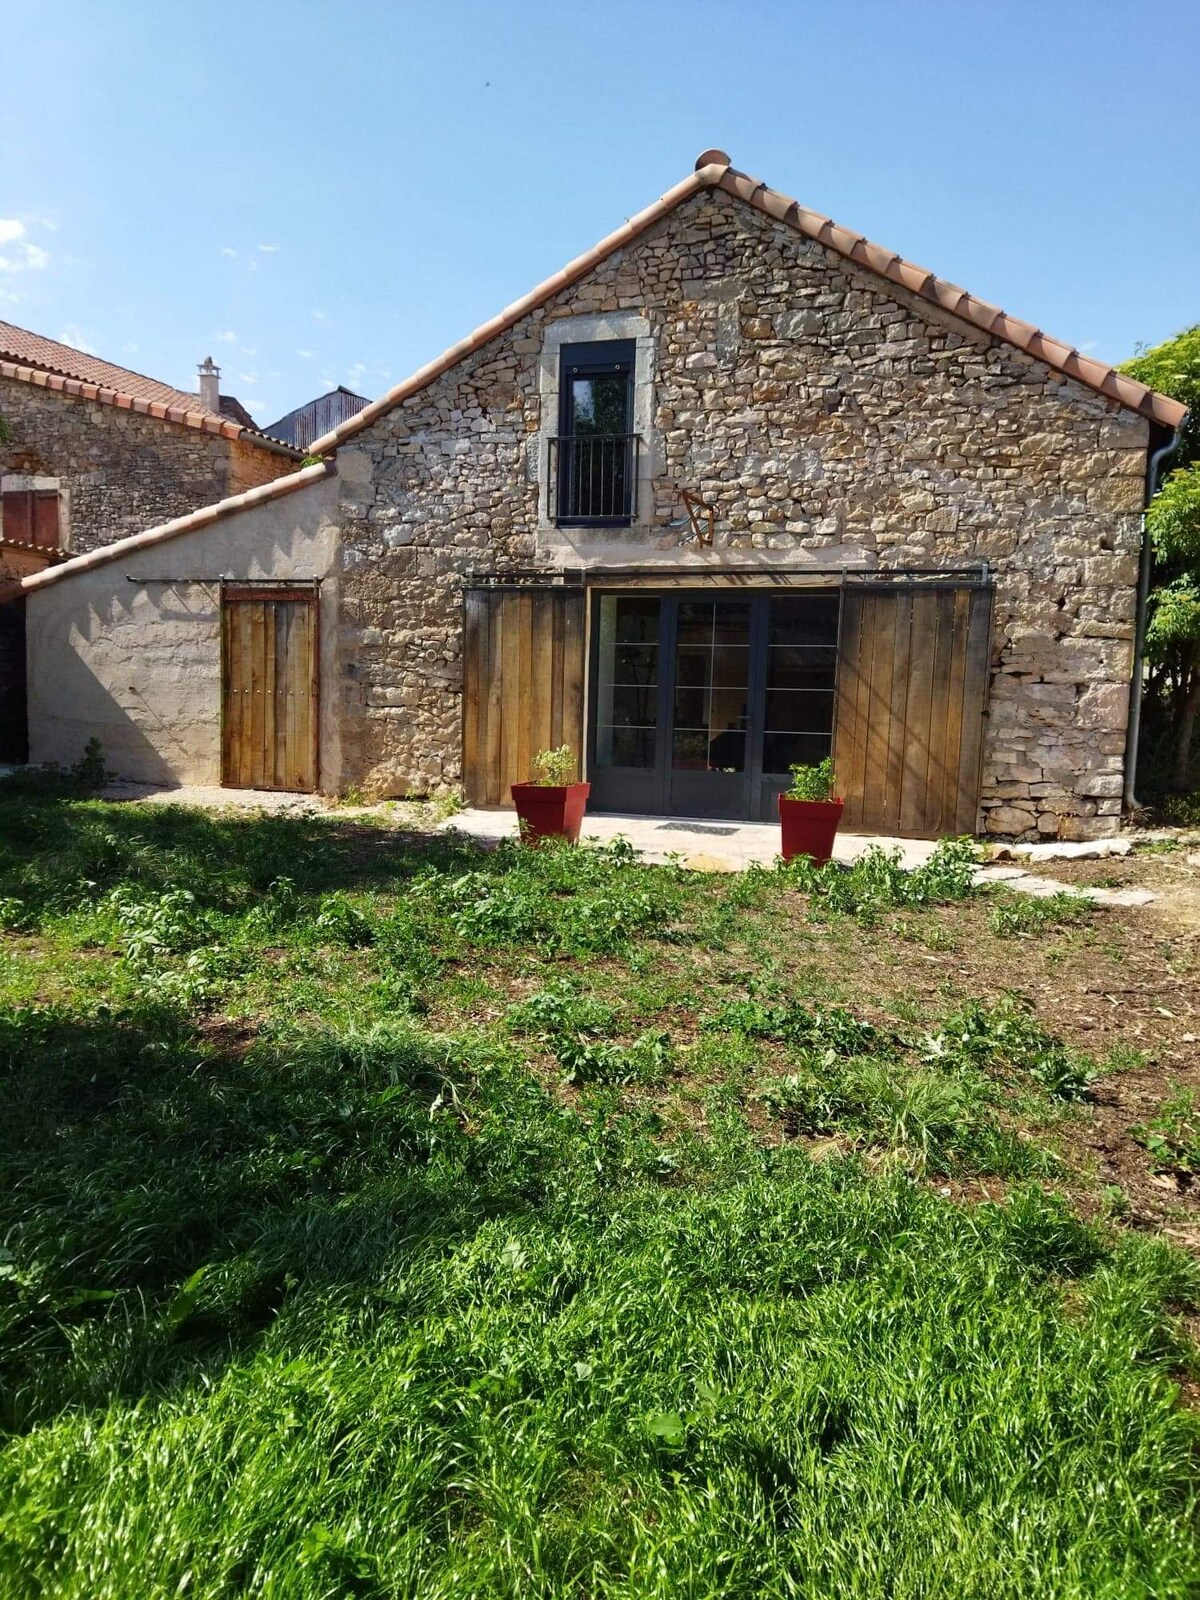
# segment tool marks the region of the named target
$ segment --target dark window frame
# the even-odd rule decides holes
[[[555,481],[552,502],[553,519],[558,526],[630,527],[636,514],[639,441],[633,428],[636,357],[636,339],[624,339],[563,344],[559,350],[558,436],[555,442]],[[621,509],[598,515],[580,515],[574,460],[578,450],[573,383],[574,379],[617,374],[625,377],[625,426],[620,434],[590,436],[611,441],[607,448],[615,485],[620,474]],[[604,473],[605,445],[601,445],[601,469]]]

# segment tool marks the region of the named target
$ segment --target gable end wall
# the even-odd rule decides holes
[[[1118,826],[1148,422],[1006,345],[964,325],[718,191],[705,191],[589,275],[358,435],[339,452],[344,606],[338,664],[345,780],[388,793],[426,792],[461,780],[461,591],[466,574],[644,560],[691,572],[706,564],[943,566],[986,559],[995,571],[993,679],[984,761],[984,824],[997,833],[1081,837]],[[594,533],[553,542],[537,532],[543,473],[538,365],[547,323],[566,316],[619,313],[646,318],[655,341],[654,429],[659,443],[647,526],[617,537]],[[696,550],[679,496],[686,487],[717,507],[715,555]]]

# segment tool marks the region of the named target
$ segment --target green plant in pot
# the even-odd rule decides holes
[[[792,782],[790,789],[779,797],[783,857],[785,861],[805,854],[818,862],[830,860],[845,801],[834,795],[836,780],[832,760],[827,758],[815,765],[795,765],[791,766]]]
[[[511,785],[511,791],[519,822],[522,840],[535,843],[544,838],[560,837],[577,843],[591,785],[576,779],[578,769],[576,758],[570,746],[565,744],[559,748],[542,750],[534,757],[532,781]]]

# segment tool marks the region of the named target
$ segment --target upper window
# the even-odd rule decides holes
[[[49,549],[58,548],[60,539],[59,494],[57,490],[8,489],[0,492],[0,534],[3,538]]]
[[[556,472],[555,500],[558,523],[629,525],[636,511],[638,437],[633,431],[634,340],[565,345],[561,349],[559,436],[554,441]]]

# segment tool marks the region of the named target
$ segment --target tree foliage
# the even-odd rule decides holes
[[[1200,712],[1200,327],[1199,323],[1126,363],[1121,371],[1189,406],[1170,472],[1147,511],[1147,529],[1153,545],[1155,565],[1146,642],[1147,677],[1146,686],[1147,731],[1158,735],[1143,742],[1143,753],[1154,766],[1156,753],[1171,747],[1168,782],[1178,790],[1191,786],[1192,751]]]

